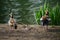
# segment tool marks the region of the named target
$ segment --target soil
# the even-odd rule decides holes
[[[26,26],[22,25],[19,24],[17,29],[11,29],[11,27],[10,27],[6,24],[0,24],[0,40],[60,40],[60,27],[57,27],[57,26],[53,28],[49,26],[49,27],[48,31],[44,31],[42,27],[39,25],[24,25]]]

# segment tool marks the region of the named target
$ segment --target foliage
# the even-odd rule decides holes
[[[30,13],[30,9],[29,9],[31,5],[34,5],[30,2],[28,1],[30,0],[1,0],[0,3],[1,4],[0,7],[0,23],[2,23],[6,22],[4,23],[8,22],[9,18],[9,14],[12,12],[14,15],[15,20],[16,19],[18,23],[31,24],[36,24],[33,11],[31,12]]]
[[[18,15],[20,17],[16,18],[18,19],[18,23],[30,24],[34,24],[35,22],[34,16],[32,11],[31,13],[29,9],[29,8],[32,4],[33,5],[30,1],[29,3],[29,0],[17,0],[17,2],[21,5],[17,8],[19,8]]]
[[[60,16],[56,17],[55,16],[60,15],[60,9],[59,8],[60,6],[59,5],[57,5],[56,7],[53,8],[53,9],[50,6],[49,4],[46,4],[47,1],[48,3],[53,2],[55,4],[56,3],[56,0],[52,0],[50,1],[50,0],[46,1],[45,3],[43,1],[45,1],[45,0],[38,0],[36,1],[36,0],[0,0],[0,23],[5,23],[8,22],[9,19],[9,15],[12,12],[14,14],[14,18],[16,18],[16,19],[18,23],[24,23],[24,24],[36,24],[36,21],[38,22],[38,24],[40,24],[40,19],[42,15],[44,15],[46,8],[49,10],[50,16],[52,20],[51,20],[52,21],[51,24],[55,23],[56,22],[56,24],[59,24],[60,21],[60,19],[57,18],[60,17]],[[34,13],[33,12],[34,12],[35,7],[37,10],[39,6],[41,6],[39,11],[36,11],[36,15],[34,16]],[[58,19],[58,21],[56,21],[56,18]],[[59,3],[59,0],[57,0],[58,3]],[[55,13],[59,12],[58,14]],[[57,6],[59,6],[57,9]],[[56,10],[59,10],[59,11],[56,11]],[[42,7],[41,5],[43,5]],[[54,6],[54,5],[52,4]],[[54,15],[56,15],[54,16]],[[35,17],[37,17],[35,18]],[[43,4],[44,4],[44,5]],[[32,9],[33,9],[33,10]],[[36,19],[36,20],[35,20]]]
[[[39,25],[40,23],[40,19],[44,14],[46,9],[50,10],[49,11],[49,15],[51,19],[51,23],[49,24],[56,25],[60,25],[60,17],[59,19],[60,15],[60,7],[59,9],[60,5],[59,7],[58,2],[56,6],[52,7],[49,5],[49,2],[48,4],[46,3],[45,2],[43,7],[40,6],[40,10],[37,12],[36,13],[36,19]]]

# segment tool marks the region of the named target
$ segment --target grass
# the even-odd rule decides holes
[[[40,10],[34,13],[36,14],[35,17],[36,15],[36,20],[39,25],[40,23],[40,18],[45,14],[45,10],[48,9],[50,18],[51,18],[51,20],[50,24],[53,25],[60,25],[60,7],[57,2],[56,6],[52,7],[51,7],[48,2],[48,5],[45,1],[44,6],[40,6]]]

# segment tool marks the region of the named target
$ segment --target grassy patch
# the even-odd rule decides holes
[[[36,20],[39,25],[40,23],[40,18],[45,14],[45,10],[48,9],[49,13],[49,15],[51,19],[50,25],[60,25],[60,5],[59,7],[58,2],[56,6],[52,7],[48,4],[50,3],[46,3],[45,1],[44,6],[40,6],[40,10],[34,13],[36,14],[35,17],[36,15]]]

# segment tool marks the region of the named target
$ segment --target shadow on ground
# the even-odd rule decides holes
[[[48,32],[60,32],[60,29],[48,29]]]

